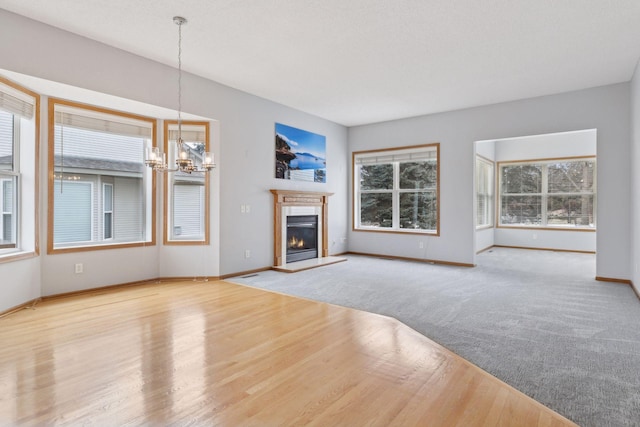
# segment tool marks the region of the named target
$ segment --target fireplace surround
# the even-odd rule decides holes
[[[293,271],[309,267],[289,268],[290,264],[304,266],[306,262],[313,263],[316,259],[318,264],[324,264],[339,261],[334,257],[329,257],[328,240],[328,198],[334,193],[287,190],[279,190],[273,189],[269,191],[273,194],[274,202],[274,268],[283,271]],[[313,258],[305,261],[287,261],[287,217],[297,217],[293,220],[307,224],[307,218],[317,216],[316,234],[317,238],[317,252]]]

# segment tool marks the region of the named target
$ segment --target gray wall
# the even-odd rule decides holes
[[[157,246],[48,255],[42,252],[40,257],[0,264],[0,312],[36,297],[164,276],[221,275],[272,266],[273,260],[273,209],[271,188],[333,192],[329,205],[329,233],[331,254],[346,252],[347,247],[340,237],[346,236],[347,194],[347,131],[345,127],[187,73],[183,77],[183,112],[214,120],[214,150],[218,166],[212,177],[211,218],[211,246],[162,246],[161,192],[158,192],[157,211]],[[73,99],[77,87],[136,101],[135,113],[145,114],[148,105],[174,109],[176,104],[175,69],[5,11],[0,9],[0,29],[13,37],[3,37],[0,43],[1,69],[69,85],[68,98]],[[274,125],[276,121],[327,136],[327,184],[289,182],[274,179]],[[41,127],[40,242],[42,248],[46,248],[47,187],[46,160],[47,146],[46,127]],[[74,263],[84,263],[84,274],[74,274]],[[242,204],[251,206],[250,213],[240,214]],[[251,250],[251,258],[245,258],[243,252]],[[46,113],[46,96],[42,107]]]
[[[441,222],[441,233],[440,237],[376,233],[349,230],[349,250],[356,251],[471,264],[475,263],[473,200],[474,141],[480,141],[597,128],[598,193],[597,276],[628,280],[630,272],[629,250],[631,242],[629,234],[630,216],[630,84],[623,83],[602,87],[469,109],[349,128],[349,151],[413,145],[435,142],[441,142]],[[424,249],[419,248],[419,241],[427,242]],[[349,193],[352,192],[350,173]],[[351,212],[348,226],[352,226]]]

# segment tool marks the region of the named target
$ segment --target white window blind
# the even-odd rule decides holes
[[[112,116],[105,113],[94,113],[89,110],[78,110],[73,108],[57,105],[55,115],[55,123],[65,126],[132,137],[152,138],[153,129],[149,122],[141,121],[120,116]]]
[[[91,183],[70,181],[64,183],[64,192],[60,188],[60,184],[57,180],[54,184],[56,193],[54,201],[54,207],[56,214],[54,225],[54,232],[57,243],[85,242],[92,240],[92,197],[93,189]]]
[[[437,151],[434,149],[429,149],[427,150],[404,152],[395,152],[392,154],[379,153],[371,154],[359,154],[355,159],[355,164],[360,165],[382,164],[387,163],[399,162],[422,161],[437,158]]]
[[[32,119],[34,115],[34,110],[35,100],[29,95],[14,89],[9,86],[0,83],[0,110],[2,110],[27,119]]]
[[[182,139],[189,142],[197,142],[206,143],[206,134],[202,126],[197,126],[197,129],[183,124],[181,133]],[[168,139],[171,141],[176,141],[178,138],[178,129],[169,129],[168,134]]]

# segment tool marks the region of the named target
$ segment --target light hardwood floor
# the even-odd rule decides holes
[[[576,426],[572,423],[395,320],[383,316],[263,291],[222,281],[151,284],[52,299],[0,319],[0,425],[214,425],[229,426],[336,425],[505,426]]]

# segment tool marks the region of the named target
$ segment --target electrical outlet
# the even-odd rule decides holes
[[[81,263],[76,263],[75,266],[75,273],[78,274],[84,273],[83,272],[83,264]]]
[[[422,242],[419,242],[419,248],[422,249],[424,248],[424,242],[420,241]]]
[[[246,249],[248,250],[245,250],[245,258],[250,258],[251,254],[250,250]]]
[[[251,209],[249,204],[247,204],[245,208],[245,211],[246,213],[250,213],[250,209]]]
[[[241,213],[243,213],[244,214],[246,210],[246,208],[244,204],[242,204],[240,209]]]

